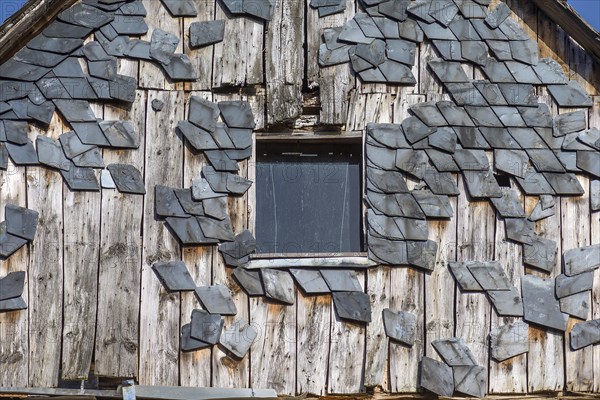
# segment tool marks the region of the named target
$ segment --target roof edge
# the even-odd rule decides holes
[[[0,27],[0,63],[4,62],[23,46],[32,38],[41,32],[47,24],[53,20],[58,14],[76,2],[78,0],[29,0],[21,9],[6,20]]]
[[[596,62],[600,63],[600,32],[596,31],[574,8],[567,4],[567,0],[532,0],[533,3],[553,21],[561,27],[567,34],[587,51],[593,57]]]

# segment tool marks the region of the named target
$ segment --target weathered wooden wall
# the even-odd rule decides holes
[[[131,119],[143,135],[141,147],[135,151],[104,151],[105,162],[130,162],[144,172],[147,196],[135,196],[104,189],[102,193],[72,193],[64,186],[58,173],[42,168],[14,168],[0,172],[0,205],[8,201],[40,211],[40,227],[34,242],[0,265],[0,277],[11,271],[28,270],[25,295],[29,311],[0,314],[0,387],[57,386],[60,379],[86,378],[91,364],[96,375],[111,377],[136,377],[141,384],[255,387],[272,387],[282,394],[311,393],[355,393],[376,385],[393,392],[416,392],[418,363],[422,356],[438,357],[430,344],[434,339],[463,336],[479,362],[489,370],[488,393],[530,393],[546,391],[600,391],[600,345],[571,352],[567,336],[530,327],[531,352],[501,363],[491,360],[488,350],[489,329],[512,319],[498,317],[483,294],[460,294],[446,267],[447,261],[500,259],[516,287],[523,270],[519,246],[504,240],[504,229],[488,202],[470,202],[465,192],[452,201],[456,216],[448,221],[430,222],[430,238],[440,244],[434,273],[426,274],[407,268],[377,267],[358,275],[372,299],[373,322],[365,327],[336,321],[330,296],[306,297],[298,291],[296,305],[288,307],[248,298],[235,284],[215,247],[181,249],[175,239],[153,216],[153,185],[189,186],[206,161],[189,150],[173,132],[178,121],[185,118],[190,94],[217,101],[242,98],[252,104],[259,132],[308,134],[323,130],[345,134],[363,130],[367,122],[401,122],[407,115],[410,104],[446,98],[425,65],[436,54],[428,43],[420,45],[414,72],[419,82],[413,87],[361,84],[350,72],[347,64],[321,69],[316,63],[322,28],[341,26],[359,6],[348,0],[345,13],[322,18],[305,1],[278,1],[271,24],[226,15],[215,0],[195,0],[200,11],[198,18],[173,19],[157,0],[145,0],[150,28],[159,28],[178,33],[183,38],[179,50],[188,53],[199,69],[199,81],[183,84],[169,82],[155,65],[147,62],[120,61],[120,73],[139,78],[137,98],[131,109],[97,105],[95,112],[106,119]],[[180,326],[187,322],[196,302],[192,294],[166,294],[150,269],[154,261],[183,259],[198,284],[225,283],[232,288],[239,315],[259,328],[259,336],[245,360],[231,360],[217,347],[187,354],[178,351]],[[594,106],[589,112],[589,126],[600,126],[600,66],[529,1],[506,0],[515,17],[540,44],[540,56],[557,58],[571,78],[580,82],[594,96]],[[584,197],[560,200],[557,215],[536,224],[536,232],[558,242],[559,252],[600,241],[600,212],[590,213],[588,192]],[[419,337],[413,349],[387,342],[381,322],[381,310],[388,307],[416,313]],[[191,22],[226,18],[225,42],[199,50],[189,50],[187,32]],[[230,200],[230,214],[236,232],[254,226],[253,187],[243,198]],[[595,274],[592,307],[594,318],[600,318],[600,269]],[[69,127],[56,116],[47,134],[56,137]],[[254,157],[242,165],[241,174],[254,177]],[[555,113],[562,112],[542,88],[539,100],[549,103]],[[154,98],[165,102],[165,110],[156,114],[149,105]],[[537,200],[526,196],[522,199],[528,213]],[[589,188],[589,179],[579,178],[584,187]],[[552,276],[561,272],[558,260]],[[478,69],[472,69],[473,78],[481,75]]]

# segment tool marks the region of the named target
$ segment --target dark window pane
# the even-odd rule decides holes
[[[361,207],[361,156],[359,144],[312,145],[294,144],[259,144],[257,148],[256,187],[256,234],[259,253],[311,253],[360,252],[362,248]]]

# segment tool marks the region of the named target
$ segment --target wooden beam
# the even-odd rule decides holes
[[[600,62],[600,34],[592,27],[568,4],[566,0],[532,0],[535,5],[552,19],[557,24],[563,28],[568,34],[586,50],[588,51],[597,62]]]
[[[5,21],[0,27],[0,63],[4,63],[8,59],[28,42],[32,38],[41,32],[47,25],[51,21],[61,12],[76,2],[78,0],[29,0],[19,11]]]
[[[326,258],[298,258],[276,259],[255,259],[250,261],[245,267],[249,269],[274,268],[345,268],[354,269],[369,268],[378,265],[365,257],[328,257]]]

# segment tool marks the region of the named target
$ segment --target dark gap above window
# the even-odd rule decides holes
[[[505,187],[509,188],[511,187],[511,183],[510,176],[505,174],[494,174],[494,176],[497,182],[500,187]]]
[[[257,141],[256,190],[256,233],[258,253],[301,253],[306,254],[325,253],[363,252],[362,216],[361,207],[362,189],[361,185],[362,177],[361,167],[362,161],[361,144],[339,143],[308,144],[289,141],[281,142]]]

